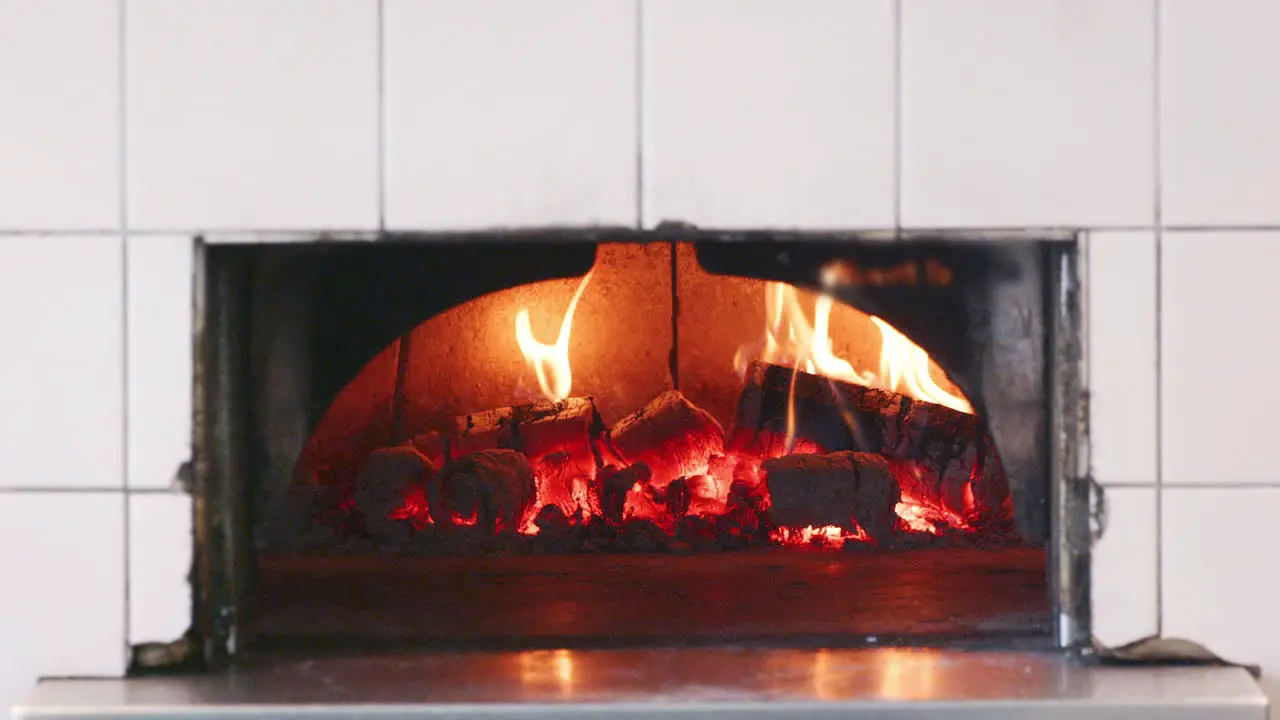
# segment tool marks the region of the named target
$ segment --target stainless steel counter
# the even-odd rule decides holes
[[[685,649],[681,650],[553,651],[422,655],[281,662],[215,676],[118,680],[48,680],[14,710],[13,718],[307,718],[491,718],[508,717],[643,718],[664,715],[686,718],[846,718],[937,717],[960,718],[1208,718],[1266,720],[1267,698],[1246,671],[1230,668],[1092,668],[1056,654],[885,649],[863,650]]]

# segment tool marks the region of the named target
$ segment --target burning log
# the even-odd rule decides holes
[[[686,513],[697,516],[715,516],[723,514],[727,509],[728,495],[732,482],[730,469],[724,481],[710,474],[694,476],[686,479],[688,484],[688,490],[691,500]]]
[[[653,485],[660,490],[679,477],[706,474],[711,456],[723,454],[724,433],[719,423],[708,413],[695,406],[678,391],[672,390],[663,393],[650,402],[645,408],[623,419],[615,426],[610,435],[612,444],[624,460],[631,463],[643,462],[651,468]]]
[[[533,522],[539,531],[535,537],[536,546],[545,551],[555,553],[572,552],[581,546],[584,534],[582,526],[571,521],[557,505],[546,505],[538,513]]]
[[[667,529],[650,520],[642,518],[630,518],[625,520],[617,537],[616,551],[624,553],[644,553],[665,552],[671,549],[673,540],[672,535]]]
[[[454,458],[481,450],[496,449],[509,449],[521,452],[530,458],[539,458],[550,453],[560,451],[593,456],[592,440],[607,430],[590,397],[577,397],[555,402],[541,402],[493,409],[461,416],[455,419],[455,432],[450,447]]]
[[[620,470],[615,466],[606,466],[598,475],[597,484],[602,516],[613,525],[622,523],[628,492],[638,484],[648,485],[652,474],[647,465],[641,462]]]
[[[685,518],[689,511],[692,499],[689,481],[685,478],[679,478],[670,482],[665,490],[664,499],[666,507],[673,517],[677,520],[681,520]]]
[[[891,539],[896,523],[895,505],[900,501],[899,487],[885,459],[878,455],[845,451],[822,455],[793,455],[766,461],[762,466],[771,499],[768,515],[772,522],[782,527],[835,526],[851,532],[859,528],[877,545],[885,545]]]
[[[432,462],[435,466],[440,467],[446,463],[449,457],[448,438],[437,431],[429,431],[411,438],[406,444],[412,447]]]
[[[797,444],[810,446],[793,452],[831,452],[845,450],[880,454],[894,460],[910,461],[920,477],[906,492],[920,501],[935,504],[959,515],[968,512],[991,513],[1006,505],[1007,483],[998,462],[990,462],[995,448],[977,416],[896,393],[826,378],[775,365],[758,363],[752,366],[740,398],[732,449],[777,457],[788,427],[788,408],[794,398],[793,419]],[[971,480],[981,478],[982,492],[970,488]]]
[[[440,528],[477,527],[488,535],[516,532],[533,505],[536,495],[533,471],[526,456],[512,450],[496,449],[474,452],[451,463],[431,478],[426,489],[431,515]]]
[[[536,467],[535,475],[542,503],[559,505],[566,513],[573,514],[593,503],[586,493],[587,481],[595,475],[601,463],[597,450],[599,440],[606,435],[606,428],[590,398],[571,398],[558,402],[545,402],[495,409],[458,417],[450,448],[454,457],[483,450],[506,449],[522,452]]]
[[[437,472],[437,467],[425,456],[409,445],[377,449],[365,461],[356,477],[353,498],[356,511],[362,516],[366,530],[377,540],[394,542],[406,539],[412,535],[414,524],[427,524],[427,513],[425,493],[429,479]]]

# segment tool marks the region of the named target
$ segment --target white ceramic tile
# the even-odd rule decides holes
[[[1280,223],[1280,207],[1275,189],[1280,182],[1280,138],[1274,130],[1280,123],[1280,87],[1264,69],[1280,65],[1280,46],[1273,41],[1280,28],[1280,5],[1267,0],[1162,0],[1160,13],[1161,115],[1163,221],[1174,225],[1259,225]]]
[[[1232,661],[1261,664],[1270,673],[1280,672],[1280,616],[1275,612],[1276,598],[1280,591],[1280,573],[1271,557],[1280,540],[1280,488],[1164,488],[1162,506],[1163,634],[1191,639]]]
[[[245,228],[368,228],[377,226],[377,0],[130,0],[126,14],[127,179],[129,227],[154,229]]]
[[[192,624],[192,591],[189,579],[194,549],[192,500],[190,496],[182,493],[148,493],[130,495],[129,500],[129,640],[131,644],[146,642],[168,642],[181,637]]]
[[[1087,288],[1088,302],[1088,369],[1090,400],[1090,449],[1092,474],[1101,483],[1155,483],[1157,478],[1157,387],[1156,240],[1153,232],[1097,232],[1088,236]]]
[[[643,5],[643,123],[644,223],[650,227],[664,220],[687,221],[706,227],[854,228],[891,226],[894,220],[894,0],[646,0]]]
[[[0,354],[0,404],[5,417],[0,433],[0,487],[120,487],[123,482],[123,323],[122,250],[119,236],[0,236],[0,338],[4,338],[4,352]]]
[[[1113,647],[1156,634],[1158,609],[1157,590],[1157,532],[1156,489],[1152,487],[1106,488],[1106,525],[1103,535],[1093,549],[1091,591],[1093,634],[1103,645]]]
[[[1154,215],[1153,2],[1131,0],[1120,2],[1066,2],[1059,0],[902,0],[902,222],[912,226],[1058,226],[1151,224]]]
[[[541,0],[535,3],[500,0],[386,0],[384,5],[385,55],[387,222],[389,226],[436,229],[563,225],[634,225],[636,220],[636,45],[637,15],[634,0]]]
[[[0,0],[0,229],[116,229],[120,224],[119,107],[119,0]]]
[[[126,662],[125,632],[123,495],[118,493],[0,493],[0,562],[0,577],[6,578],[6,590],[0,596],[0,717],[14,703],[30,692],[39,676],[121,676]]]
[[[1162,421],[1163,483],[1280,483],[1280,472],[1264,450],[1274,444],[1275,409],[1280,403],[1280,386],[1273,382],[1276,358],[1280,353],[1280,337],[1273,330],[1280,322],[1280,286],[1272,269],[1280,262],[1280,233],[1242,232],[1171,232],[1164,234],[1162,246]]]
[[[1267,697],[1269,705],[1268,719],[1273,720],[1280,720],[1280,673],[1275,670],[1264,671],[1264,676],[1258,679],[1258,684]]]
[[[193,273],[194,243],[191,238],[178,236],[135,236],[127,238],[128,384],[127,484],[133,488],[161,488],[174,486],[180,466],[191,459],[193,411]]]

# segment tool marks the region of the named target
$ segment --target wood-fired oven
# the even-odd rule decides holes
[[[387,650],[739,645],[853,647],[879,644],[1081,648],[1088,645],[1089,482],[1083,469],[1076,238],[715,232],[674,225],[651,231],[563,231],[330,238],[298,244],[200,244],[197,291],[197,629],[205,659]]]

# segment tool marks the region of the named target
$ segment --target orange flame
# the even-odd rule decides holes
[[[948,392],[936,383],[930,373],[930,359],[926,352],[890,325],[876,316],[870,317],[880,331],[882,340],[878,381],[887,389],[918,399],[945,406],[962,413],[973,414],[974,410],[968,401]]]
[[[815,299],[812,325],[808,320],[801,306],[799,290],[789,284],[773,282],[766,287],[766,320],[763,340],[741,346],[735,355],[734,368],[743,378],[751,361],[757,360],[843,381],[900,393],[907,396],[945,406],[972,415],[974,411],[968,401],[940,387],[930,373],[931,360],[925,351],[886,322],[874,316],[870,318],[880,331],[881,347],[878,372],[856,369],[847,361],[835,354],[829,329],[834,300],[829,294],[821,294]],[[789,424],[793,422],[792,412],[788,412]]]
[[[850,363],[835,355],[829,335],[829,320],[834,300],[824,294],[815,301],[814,324],[810,324],[802,309],[797,288],[786,284],[774,282],[766,287],[766,323],[764,337],[760,342],[743,345],[735,354],[734,366],[740,377],[744,377],[751,362],[756,359],[772,364],[793,367],[810,373],[865,385],[870,379],[869,374],[858,374]]]
[[[565,312],[556,341],[550,345],[540,342],[533,336],[529,310],[523,307],[518,311],[515,322],[516,339],[521,353],[535,372],[539,387],[545,397],[552,401],[559,401],[568,397],[572,386],[572,379],[568,353],[573,318],[578,304],[592,276],[592,272],[588,272],[581,280]]]

